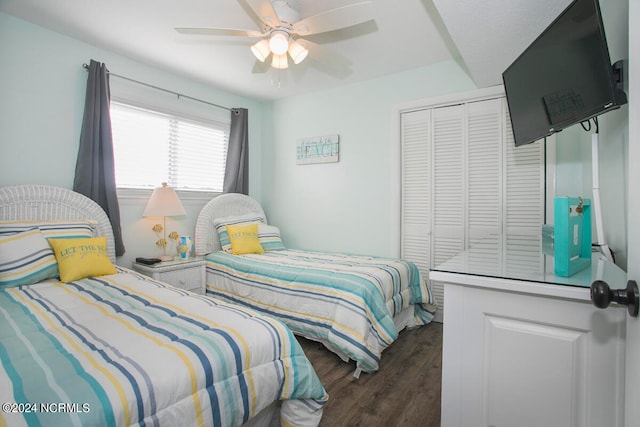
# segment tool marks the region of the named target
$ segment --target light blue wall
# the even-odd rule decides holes
[[[264,206],[270,222],[281,227],[284,241],[289,247],[362,253],[384,256],[393,256],[398,254],[399,174],[399,124],[396,106],[411,101],[476,88],[471,81],[455,62],[444,62],[436,65],[325,91],[280,100],[274,103],[271,121],[273,138],[264,146],[263,185],[266,194]],[[337,133],[340,138],[340,158],[338,163],[296,165],[296,143],[299,139]]]
[[[84,106],[87,73],[81,66],[93,59],[106,63],[111,72],[229,107],[249,108],[251,148],[250,191],[258,200],[262,199],[261,170],[263,117],[266,107],[262,102],[239,96],[163,72],[151,67],[15,18],[0,12],[0,185],[33,184],[46,184],[72,188]],[[146,202],[146,198],[120,198],[123,234],[127,253],[117,263],[128,267],[134,257],[156,255],[155,236],[151,230],[154,220],[141,218]],[[112,96],[127,97],[141,101],[158,102],[171,109],[186,109],[191,113],[210,114],[213,118],[229,114],[226,110],[204,107],[200,104],[179,105],[184,102],[158,91],[146,90],[111,77]],[[177,231],[181,234],[193,234],[195,219],[205,201],[196,199],[182,200],[188,213],[186,217],[168,221],[168,229]]]

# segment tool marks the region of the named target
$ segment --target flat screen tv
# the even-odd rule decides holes
[[[619,107],[627,102],[625,93],[620,89],[611,64],[598,0],[574,0],[502,74],[515,142],[519,146],[536,141],[577,123],[582,122]]]

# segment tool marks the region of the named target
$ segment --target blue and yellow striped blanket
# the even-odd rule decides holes
[[[143,425],[156,426],[234,426],[244,423],[274,401],[282,400],[281,417],[283,425],[317,425],[328,397],[315,372],[289,329],[280,322],[260,315],[254,311],[204,296],[198,296],[151,280],[123,268],[119,274],[63,284],[53,279],[28,286],[0,290],[0,401],[4,404],[0,416],[0,426],[40,425],[115,426]]]
[[[406,315],[409,309],[409,319],[401,325],[410,327],[429,323],[435,314],[436,306],[432,293],[414,264],[406,260],[332,253],[322,253],[287,249],[267,252],[263,254],[231,255],[221,251],[207,255],[207,294],[231,302],[245,305],[281,320],[288,325],[293,332],[322,342],[330,349],[357,362],[358,368],[366,372],[377,371],[381,353],[398,337],[398,326],[393,320],[402,313]]]

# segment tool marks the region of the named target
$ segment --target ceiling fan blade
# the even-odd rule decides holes
[[[276,28],[281,25],[280,20],[272,4],[269,0],[247,0],[247,3],[251,8],[254,12],[265,25],[270,28]]]
[[[373,4],[370,0],[333,9],[302,19],[293,25],[293,31],[300,35],[307,35],[323,33],[359,24],[374,19]]]
[[[227,36],[257,37],[261,37],[265,35],[258,31],[250,30],[234,29],[212,28],[197,28],[183,27],[179,27],[174,29],[179,33],[183,34],[202,35]]]
[[[296,39],[297,42],[309,51],[309,57],[310,57],[330,68],[337,69],[350,69],[352,63],[348,58],[316,43],[311,42],[305,39]]]

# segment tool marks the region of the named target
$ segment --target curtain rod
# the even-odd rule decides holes
[[[223,109],[230,111],[233,111],[233,109],[228,107],[216,104],[203,100],[196,98],[163,88],[150,84],[136,80],[120,75],[107,71],[109,75],[116,77],[138,84],[145,86],[168,93],[175,95],[179,98],[181,97]],[[88,71],[89,69],[89,65],[85,63],[82,66]]]

